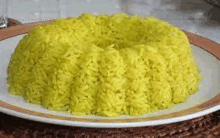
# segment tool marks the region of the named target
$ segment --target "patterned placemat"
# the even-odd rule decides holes
[[[220,138],[220,111],[218,111],[195,119],[166,125],[153,126],[149,127],[122,128],[94,128],[72,127],[55,125],[38,122],[22,119],[1,113],[0,114],[0,138]]]
[[[220,8],[220,0],[203,0],[210,4],[216,7]]]

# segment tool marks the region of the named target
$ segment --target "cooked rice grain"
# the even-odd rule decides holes
[[[77,18],[63,19],[58,19],[47,25],[36,27],[29,32],[19,43],[11,57],[8,67],[8,76],[9,92],[14,95],[18,95],[23,96],[26,102],[38,104],[48,109],[60,111],[66,111],[78,115],[88,115],[92,114],[111,117],[125,114],[135,116],[161,109],[173,107],[173,105],[185,101],[188,96],[198,91],[198,85],[201,80],[198,69],[191,54],[190,45],[186,36],[181,30],[167,23],[152,17],[141,18],[136,15],[132,16],[128,16],[124,14],[102,15],[94,16],[90,14],[84,14]]]

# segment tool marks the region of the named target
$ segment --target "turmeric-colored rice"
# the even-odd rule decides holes
[[[186,36],[181,30],[167,23],[152,17],[141,18],[136,15],[130,16],[120,13],[111,15],[100,15],[84,14],[77,18],[62,19],[58,19],[47,25],[36,27],[29,32],[19,43],[11,57],[8,67],[8,76],[9,92],[14,95],[18,95],[24,97],[25,101],[40,105],[50,110],[65,111],[78,115],[88,115],[92,114],[102,116],[112,117],[124,114],[134,116],[158,110],[172,107],[178,103],[184,102],[188,96],[198,91],[198,85],[201,80],[198,69],[191,54],[190,45]]]

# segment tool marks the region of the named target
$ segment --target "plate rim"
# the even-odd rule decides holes
[[[0,100],[0,111],[10,115],[26,119],[43,122],[55,124],[72,126],[89,127],[114,128],[112,127],[130,127],[145,126],[149,126],[165,124],[178,122],[188,120],[214,112],[220,109],[220,92],[215,97],[201,104],[191,108],[176,112],[158,116],[127,119],[88,119],[84,118],[70,117],[55,115],[34,111],[33,111],[12,105]],[[182,30],[186,35],[188,37],[189,43],[201,48],[207,52],[211,54],[219,60],[220,60],[220,44],[219,44],[208,39],[184,30]],[[37,26],[45,25],[49,24],[52,20],[47,20],[49,21],[44,21],[29,23],[12,27],[5,29],[0,30],[0,41],[16,36],[24,34],[29,32],[33,28]]]
[[[205,110],[190,114],[183,116],[176,117],[172,118],[155,120],[150,121],[136,122],[114,123],[116,122],[110,123],[111,122],[106,123],[100,122],[83,122],[79,121],[65,120],[59,119],[49,118],[38,116],[27,114],[19,112],[12,110],[6,108],[0,107],[0,111],[6,114],[10,115],[24,119],[46,123],[68,126],[81,127],[101,128],[116,128],[137,127],[150,126],[163,125],[167,124],[180,122],[196,118],[202,116],[203,116],[216,111],[220,109],[220,105],[217,105],[213,107]]]

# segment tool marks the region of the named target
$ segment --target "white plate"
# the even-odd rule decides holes
[[[191,45],[192,52],[194,57],[195,61],[201,70],[201,75],[203,79],[199,86],[199,92],[189,97],[185,103],[179,104],[170,109],[162,110],[136,117],[127,116],[123,116],[108,118],[96,116],[76,116],[62,112],[56,112],[50,111],[45,109],[40,106],[25,103],[22,97],[15,97],[8,94],[6,84],[6,78],[7,76],[6,71],[7,67],[10,57],[19,41],[24,35],[18,35],[29,31],[31,27],[27,30],[24,30],[19,33],[15,30],[19,30],[19,26],[17,27],[0,32],[0,53],[0,111],[4,113],[22,118],[55,124],[66,125],[70,126],[93,127],[111,128],[112,127],[132,127],[149,126],[156,125],[165,124],[187,120],[208,114],[215,111],[220,110],[220,62],[218,59],[220,56],[220,46],[205,39],[194,35],[190,33],[186,32],[188,37],[190,38],[190,42],[195,44],[198,43],[203,49],[193,45]],[[199,43],[200,40],[203,43]],[[208,52],[202,49],[208,50]],[[204,45],[206,44],[210,46]]]

